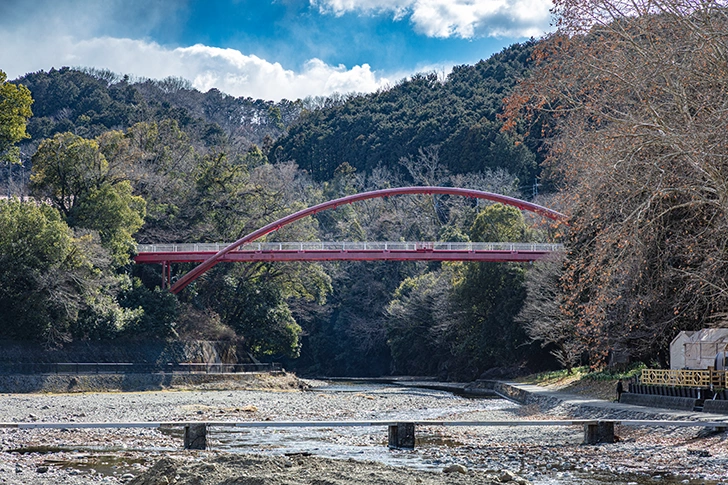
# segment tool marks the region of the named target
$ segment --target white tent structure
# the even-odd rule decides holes
[[[717,354],[724,351],[728,346],[728,328],[711,328],[698,331],[684,331],[679,333],[672,341],[670,347],[670,369],[706,369],[710,366],[715,366],[715,359]]]

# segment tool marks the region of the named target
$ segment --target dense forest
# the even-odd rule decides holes
[[[32,73],[6,85],[24,86],[33,102],[25,137],[18,137],[19,163],[6,165],[5,185],[10,197],[3,205],[4,276],[0,304],[9,318],[2,324],[2,339],[35,339],[51,347],[78,340],[190,339],[238,340],[254,358],[286,360],[287,365],[315,374],[379,375],[391,372],[476,377],[488,368],[519,366],[528,350],[526,333],[512,321],[522,304],[524,268],[516,265],[434,264],[398,262],[265,263],[218,266],[176,297],[160,289],[160,268],[131,264],[136,243],[231,241],[292,211],[326,200],[366,190],[412,184],[453,185],[521,196],[521,175],[528,194],[537,169],[537,153],[500,130],[502,123],[496,116],[502,99],[528,69],[534,43],[514,46],[474,66],[460,66],[446,79],[421,74],[375,94],[278,102],[233,98],[213,90],[202,94],[181,79],[135,81],[105,71],[64,69]],[[372,200],[319,214],[268,236],[273,240],[443,240],[461,241],[536,240],[546,237],[513,208],[480,204],[454,197],[420,196]],[[313,137],[315,128],[359,138],[375,125],[377,141],[339,160],[332,154],[346,152],[348,139]],[[20,248],[13,242],[60,237],[64,250],[45,254],[60,243]],[[300,154],[327,151],[328,167],[301,158]],[[469,161],[455,164],[457,147],[467,147]],[[174,275],[184,274],[190,265],[179,265]],[[436,128],[424,122],[428,119],[443,120]],[[310,146],[316,139],[328,148]]]
[[[675,0],[666,7],[631,2],[622,12],[565,0],[557,2],[560,30],[541,40],[518,44],[472,66],[458,66],[447,76],[422,73],[374,93],[276,102],[230,97],[214,89],[202,94],[182,79],[136,80],[106,71],[63,69],[31,73],[9,83],[0,71],[0,155],[2,159],[0,214],[0,339],[31,340],[53,348],[74,341],[103,340],[131,346],[137,340],[233,340],[253,358],[285,361],[287,366],[314,375],[377,375],[394,373],[469,380],[486,373],[516,373],[585,362],[598,367],[619,356],[664,364],[669,342],[677,332],[718,324],[726,312],[725,215],[726,146],[725,119],[728,19],[723,8]],[[266,236],[270,241],[561,241],[567,246],[561,257],[538,264],[481,263],[359,262],[219,264],[177,296],[160,289],[160,268],[131,262],[137,243],[232,241],[287,214],[323,201],[362,191],[406,185],[445,185],[485,190],[537,201],[570,215],[569,225],[552,226],[510,207],[445,196],[408,196],[374,199],[316,214]],[[192,265],[174,266],[173,278],[183,275]]]
[[[345,102],[323,109],[304,111],[299,119],[272,147],[271,155],[274,160],[293,160],[316,180],[330,180],[339,165],[346,162],[358,171],[367,173],[379,166],[394,167],[403,158],[410,157],[425,147],[438,146],[440,166],[455,174],[504,169],[526,182],[533,180],[537,172],[538,138],[526,137],[526,143],[516,144],[511,134],[500,130],[502,123],[498,118],[504,97],[529,70],[534,42],[511,47],[474,66],[458,66],[443,80],[436,73],[419,74],[388,89],[370,95],[353,97]]]

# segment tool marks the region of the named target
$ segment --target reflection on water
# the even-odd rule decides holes
[[[98,475],[107,476],[121,476],[127,473],[138,474],[141,469],[148,464],[148,460],[143,458],[133,458],[124,456],[110,455],[105,454],[97,455],[89,455],[82,453],[78,453],[63,460],[55,460],[51,459],[43,461],[46,465],[64,469],[76,470],[80,474]]]
[[[427,456],[422,452],[462,445],[454,440],[428,434],[418,429],[416,450],[388,450],[387,445],[387,426],[324,428],[269,428],[265,429],[249,428],[210,428],[209,437],[216,449],[238,452],[284,454],[311,453],[325,457],[343,459],[372,460],[395,466],[404,466],[422,469],[441,469],[443,464],[454,463],[454,459],[448,460],[445,453],[437,453],[437,460]],[[349,393],[381,397],[403,394],[410,397],[426,397],[429,401],[442,402],[441,406],[418,409],[395,409],[378,412],[371,419],[379,421],[402,421],[440,419],[462,412],[496,409],[505,405],[505,401],[490,399],[482,399],[479,406],[474,406],[471,400],[464,407],[461,401],[448,392],[415,388],[400,387],[387,384],[348,382],[338,382],[312,391],[321,394]]]

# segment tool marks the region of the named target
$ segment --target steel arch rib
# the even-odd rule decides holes
[[[228,253],[241,245],[257,239],[284,226],[315,213],[359,201],[396,195],[415,194],[432,194],[457,195],[472,198],[484,199],[516,207],[522,210],[530,211],[554,220],[566,220],[565,215],[545,207],[515,198],[493,193],[471,189],[430,186],[420,186],[416,187],[404,187],[385,189],[360,193],[325,202],[296,212],[271,223],[245,236],[226,247],[181,277],[169,290],[176,295],[189,284],[215,265],[222,258]]]

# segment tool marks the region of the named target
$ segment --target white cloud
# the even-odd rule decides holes
[[[312,5],[318,7],[321,12],[341,15],[351,12],[357,12],[365,14],[391,13],[396,21],[408,16],[416,31],[429,37],[445,38],[456,37],[467,39],[479,37],[521,37],[540,36],[550,29],[550,14],[551,0],[310,0]]]
[[[373,12],[394,12],[396,20],[401,18],[415,2],[412,0],[311,0],[311,4],[319,8],[321,12],[328,13],[333,13],[336,15],[342,15],[348,12],[354,11]]]
[[[212,47],[199,44],[188,47],[168,48],[153,42],[105,37],[77,41],[69,36],[55,36],[51,38],[38,37],[22,40],[23,49],[5,49],[0,67],[12,79],[28,72],[62,66],[88,66],[136,76],[157,79],[173,76],[189,79],[195,88],[206,91],[213,87],[232,95],[274,100],[303,98],[309,95],[328,95],[334,92],[370,92],[389,84],[389,80],[378,75],[366,64],[348,69],[344,66],[331,66],[318,59],[309,60],[299,72],[284,68],[280,63],[267,61],[254,55],[246,55],[237,50]],[[26,50],[37,54],[32,56],[21,55]],[[18,52],[14,57],[8,52]]]

